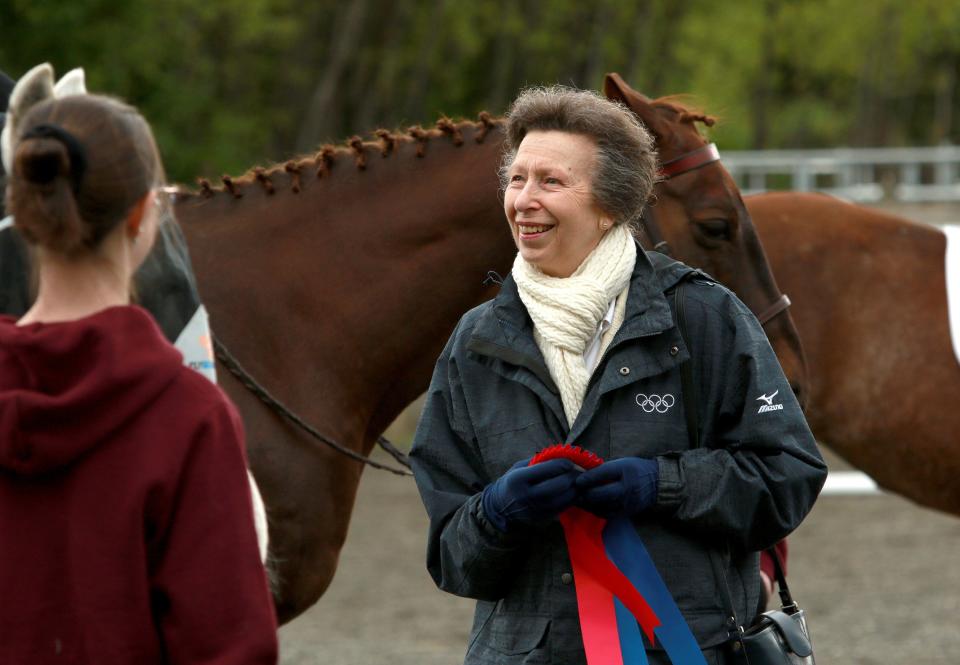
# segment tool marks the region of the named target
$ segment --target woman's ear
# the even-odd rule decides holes
[[[143,226],[148,207],[152,199],[153,192],[148,192],[143,197],[134,204],[124,222],[125,231],[128,237],[135,242],[143,230]]]

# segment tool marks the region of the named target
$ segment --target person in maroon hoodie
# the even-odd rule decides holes
[[[276,621],[265,572],[259,558],[243,446],[242,424],[234,407],[213,383],[186,367],[146,311],[130,304],[130,278],[148,252],[156,231],[164,173],[150,128],[138,111],[114,99],[93,95],[78,95],[43,102],[32,109],[21,123],[7,193],[8,210],[37,255],[39,284],[36,302],[22,318],[0,317],[0,662],[6,665],[59,663],[124,664],[263,664],[277,661]]]

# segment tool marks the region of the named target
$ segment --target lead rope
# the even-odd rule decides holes
[[[306,433],[338,452],[358,462],[402,476],[412,476],[411,472],[379,463],[350,449],[323,435],[277,399],[255,380],[217,338],[213,335],[213,344],[216,357],[232,375],[238,379],[248,390],[274,411],[290,421]],[[409,459],[382,435],[375,441],[400,464],[410,469]]]

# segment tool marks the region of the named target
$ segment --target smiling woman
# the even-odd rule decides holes
[[[592,195],[590,177],[594,169],[596,143],[588,136],[555,131],[533,131],[525,137],[507,171],[508,182],[504,196],[504,208],[516,244],[522,257],[548,275],[554,277],[568,277],[596,247],[605,233],[613,224],[609,214],[599,206]]]
[[[625,653],[646,649],[648,663],[728,663],[733,613],[745,623],[751,619],[759,597],[757,553],[794,529],[812,505],[827,474],[799,406],[757,320],[732,293],[687,266],[639,249],[630,233],[651,193],[657,170],[652,137],[628,110],[591,92],[557,87],[524,91],[510,109],[501,175],[504,211],[519,252],[498,296],[463,316],[436,366],[411,453],[414,473],[431,522],[427,566],[439,588],[478,600],[466,665],[548,662],[614,662],[607,651],[618,644]],[[643,642],[635,619],[615,615],[612,594],[599,598],[558,520],[589,520],[631,540],[631,547],[608,556],[626,571],[651,561],[637,589],[653,583],[672,601],[655,609],[664,631]],[[608,461],[586,471],[564,458],[529,464],[537,452],[556,442],[574,443]],[[688,405],[681,400],[681,366],[690,361],[699,399]],[[674,322],[677,285],[681,282],[689,347]],[[759,414],[755,397],[777,394],[783,410]],[[700,412],[699,432],[688,437],[686,408]],[[654,398],[674,408],[641,408]]]
[[[636,223],[651,193],[656,173],[656,158],[653,139],[632,113],[609,113],[601,97],[555,87],[530,89],[515,101],[511,109],[501,173],[505,212],[521,255],[545,274],[554,277],[569,277],[597,245],[604,233],[615,225]]]

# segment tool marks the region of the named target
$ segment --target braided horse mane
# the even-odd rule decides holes
[[[299,193],[302,176],[321,178],[329,176],[335,163],[343,158],[352,158],[357,169],[361,171],[367,169],[368,155],[379,153],[382,158],[388,158],[402,144],[417,143],[416,156],[422,159],[426,153],[426,145],[432,140],[447,136],[456,147],[464,144],[463,130],[468,129],[474,130],[474,141],[482,144],[488,133],[505,122],[503,118],[495,118],[485,111],[479,113],[477,121],[465,120],[455,121],[442,116],[431,129],[413,125],[402,133],[379,128],[372,133],[375,140],[365,140],[359,136],[353,136],[342,145],[323,144],[316,154],[299,156],[283,163],[276,163],[267,167],[255,166],[239,177],[225,175],[221,177],[222,184],[215,185],[205,178],[198,179],[198,191],[182,191],[183,196],[199,195],[208,199],[218,193],[227,192],[235,198],[242,198],[245,189],[258,184],[268,194],[274,194],[276,190],[272,177],[281,173],[288,175],[292,193]]]
[[[428,141],[447,136],[457,146],[464,144],[463,129],[475,129],[474,140],[481,144],[491,130],[506,123],[503,117],[492,117],[487,111],[479,112],[477,121],[463,120],[457,122],[442,116],[431,129],[415,125],[402,132],[378,129],[373,132],[374,140],[365,140],[359,136],[353,136],[342,145],[325,144],[313,155],[302,155],[282,163],[276,163],[267,167],[255,166],[240,176],[222,175],[221,184],[215,185],[205,178],[197,179],[199,191],[181,191],[181,195],[198,195],[207,198],[226,191],[235,198],[241,198],[245,189],[255,184],[261,186],[268,195],[276,192],[272,176],[279,174],[288,174],[292,193],[299,193],[303,173],[319,178],[328,177],[339,158],[351,157],[357,170],[366,170],[369,154],[379,153],[384,159],[394,153],[399,145],[417,142],[417,158],[425,157]],[[718,119],[686,104],[686,95],[670,95],[651,101],[654,107],[672,112],[675,121],[692,125],[699,122],[711,128]]]

